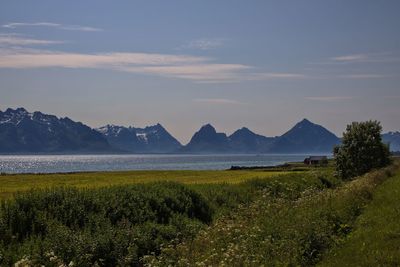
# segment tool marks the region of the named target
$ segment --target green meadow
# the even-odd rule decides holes
[[[93,172],[49,174],[26,174],[4,175],[0,175],[0,198],[10,198],[14,193],[34,189],[39,189],[64,186],[71,186],[79,188],[96,188],[108,186],[123,185],[127,185],[143,183],[166,181],[170,181],[188,184],[239,183],[251,179],[259,178],[262,179],[283,175],[289,172],[294,172],[290,169],[275,169],[277,170],[265,171],[261,170],[257,171],[167,171],[132,171],[110,172]]]
[[[40,174],[6,175],[0,176],[2,197],[0,208],[0,266],[111,266],[350,266],[400,265],[399,250],[400,243],[398,223],[399,213],[397,203],[400,187],[400,161],[396,159],[391,166],[368,173],[349,181],[340,180],[335,176],[332,162],[325,167],[305,167],[302,163],[269,169],[225,171],[145,171],[57,174]]]

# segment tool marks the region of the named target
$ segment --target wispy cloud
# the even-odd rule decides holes
[[[208,57],[184,55],[161,54],[145,53],[120,53],[116,52],[91,54],[77,53],[71,53],[33,49],[20,49],[0,49],[0,68],[12,68],[16,69],[60,67],[65,68],[94,68],[135,73],[161,76],[171,78],[191,80],[197,83],[227,83],[258,80],[277,79],[286,79],[303,78],[304,76],[299,74],[285,73],[254,73],[255,68],[251,66],[240,64],[226,64],[218,63],[213,59]]]
[[[350,96],[349,96],[308,96],[304,99],[315,101],[332,102],[339,101],[350,100],[354,98]]]
[[[91,54],[75,53],[57,52],[41,50],[17,50],[15,51],[7,50],[5,54],[0,52],[0,67],[5,68],[33,68],[54,67],[77,68],[118,68],[123,69],[130,65],[159,65],[182,64],[190,64],[207,61],[207,58],[181,55],[149,54],[151,53],[107,53]]]
[[[47,22],[36,22],[32,23],[20,22],[11,22],[13,23],[8,23],[1,26],[5,28],[15,29],[21,27],[47,27],[59,29],[64,30],[76,31],[95,32],[102,31],[102,29],[93,27],[77,25],[66,25],[57,23]]]
[[[303,79],[307,78],[307,76],[303,74],[296,73],[276,72],[266,72],[264,73],[255,73],[251,75],[250,75],[249,79],[256,80],[275,79]]]
[[[133,67],[123,68],[123,70],[130,72],[153,74],[157,74],[163,76],[173,78],[187,79],[192,80],[198,82],[208,82],[212,83],[225,82],[236,82],[241,80],[243,75],[246,75],[242,72],[251,68],[252,67],[244,65],[238,64],[229,64],[207,63],[203,63],[201,64],[190,64],[171,66],[155,66]]]
[[[236,79],[240,74],[241,71],[251,68],[251,67],[239,64],[223,64],[213,63],[210,58],[184,55],[155,54],[147,53],[114,53],[87,54],[75,53],[55,52],[40,50],[6,50],[0,51],[0,68],[14,68],[18,69],[29,68],[43,68],[52,67],[75,68],[95,68],[136,73],[157,75],[172,78],[186,79],[201,82],[228,82],[237,81]]]
[[[317,62],[313,62],[307,63],[313,65],[336,65],[355,64],[378,63],[393,63],[400,62],[400,57],[388,52],[378,52],[376,53],[361,53],[342,55],[331,57],[323,61]]]
[[[341,78],[352,79],[375,79],[391,77],[389,75],[375,74],[349,74],[347,75],[342,75],[338,76]]]
[[[364,61],[368,59],[369,59],[370,56],[367,54],[351,54],[353,55],[348,55],[333,57],[330,59],[331,61],[342,62],[355,62]]]
[[[215,49],[224,45],[225,39],[221,38],[201,38],[203,39],[199,39],[193,40],[177,48],[180,49],[193,49],[206,50]]]
[[[195,99],[192,101],[199,103],[211,104],[224,105],[243,105],[247,103],[231,99],[221,98],[197,98],[199,99]]]
[[[0,34],[0,46],[17,46],[38,45],[47,45],[65,43],[62,41],[46,40],[40,39],[36,39],[30,38],[15,34]]]
[[[342,64],[359,63],[385,63],[396,62],[400,61],[400,59],[397,57],[388,52],[380,52],[376,53],[367,53],[351,54],[333,57],[328,60],[332,63]]]

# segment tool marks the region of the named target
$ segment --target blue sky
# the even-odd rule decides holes
[[[160,122],[184,144],[196,130],[205,123],[212,123],[218,130],[229,133],[245,125],[258,133],[270,136],[279,135],[304,117],[323,125],[339,135],[351,121],[374,119],[381,120],[385,131],[400,130],[400,30],[400,1],[239,1],[233,0],[223,1],[34,1],[4,0],[0,4],[0,109],[23,106],[32,111],[37,110],[71,118],[95,127],[109,123],[123,125],[144,126]]]

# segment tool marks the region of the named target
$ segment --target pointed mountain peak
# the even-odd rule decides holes
[[[204,132],[202,131],[207,132],[211,132],[216,133],[216,129],[210,124],[209,123],[204,125],[200,128],[201,129],[198,131]]]
[[[157,123],[158,124],[154,125],[154,127],[161,130],[165,130],[165,128],[161,125],[163,124]]]
[[[307,128],[320,127],[320,125],[316,124],[305,118],[304,119],[297,123],[295,125],[292,129],[298,129]]]
[[[250,130],[250,129],[246,127],[243,127],[238,130],[239,131],[249,133],[254,133],[254,132]]]
[[[305,118],[298,123],[298,124],[303,125],[308,125],[306,124],[311,125],[315,124],[313,123],[309,120],[306,118]]]

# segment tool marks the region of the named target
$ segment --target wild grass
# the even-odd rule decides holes
[[[327,253],[323,260],[319,265],[322,266],[400,266],[400,208],[399,204],[400,188],[400,173],[389,179],[380,186],[373,195],[373,199],[357,220],[354,226],[354,230],[344,241],[331,251]]]
[[[168,182],[160,182],[149,184],[123,186],[86,190],[80,190],[73,188],[59,188],[30,191],[16,195],[13,200],[3,201],[0,208],[0,266],[9,266],[22,259],[29,266],[49,266],[72,263],[78,266],[110,266],[137,265],[141,256],[151,253],[156,253],[162,244],[181,235],[190,236],[197,232],[199,227],[212,221],[213,211],[205,199],[198,193],[181,184]]]
[[[280,170],[272,172],[260,170],[255,171],[134,171],[112,172],[99,172],[52,174],[26,174],[0,175],[0,198],[10,198],[16,192],[55,187],[62,186],[71,186],[79,188],[95,188],[118,185],[127,185],[163,181],[170,181],[179,182],[185,184],[206,184],[229,183],[239,183],[250,179],[259,178],[261,179],[273,177],[277,175],[289,173],[291,171]]]
[[[163,248],[159,256],[147,256],[143,259],[148,266],[293,266],[308,266],[317,264],[328,250],[344,241],[346,237],[355,227],[357,218],[372,198],[373,192],[378,185],[398,171],[399,166],[393,166],[385,169],[373,172],[337,187],[326,188],[315,186],[303,188],[284,183],[278,186],[282,189],[278,191],[270,190],[269,186],[260,187],[262,195],[248,205],[241,205],[235,211],[220,217],[211,225],[202,231],[193,239],[188,239],[181,243],[172,244]],[[350,258],[340,263],[352,263]],[[381,249],[385,247],[383,240]]]
[[[386,261],[367,261],[373,265],[399,263],[396,255],[397,241],[396,218],[398,211],[394,206],[398,184],[383,185],[381,194],[374,198],[376,188],[400,169],[397,160],[391,167],[371,172],[346,183],[335,178],[331,168],[310,168],[305,171],[258,171],[167,172],[140,172],[120,173],[120,183],[113,181],[99,185],[95,185],[96,176],[92,176],[87,183],[82,177],[90,174],[65,174],[65,179],[70,176],[77,175],[76,180],[83,179],[81,187],[76,181],[63,187],[48,187],[44,180],[39,181],[37,189],[18,192],[15,197],[2,200],[0,208],[0,266],[34,266],[38,265],[51,266],[269,266],[306,266],[329,263],[337,264],[330,259],[338,257],[339,266],[349,262],[351,253],[344,253],[341,249],[347,246],[355,250],[364,241],[366,251],[378,259],[389,257]],[[387,233],[379,241],[380,246],[374,246],[373,240],[366,235],[369,231],[366,227],[372,225],[370,231],[375,231],[385,220],[394,220],[382,228]],[[158,182],[138,183],[140,177],[144,178],[153,173],[158,175]],[[45,177],[64,177],[59,175],[26,175],[29,179]],[[369,204],[378,201],[368,216]],[[380,211],[380,205],[388,205],[388,210]],[[392,190],[387,199],[383,196],[387,190]],[[172,179],[181,179],[179,182],[167,182]],[[200,181],[195,177],[205,175]],[[374,218],[381,216],[387,219]],[[387,243],[388,238],[394,241]]]
[[[71,187],[36,189],[16,194],[13,199],[3,200],[0,211],[0,265],[11,265],[17,261],[23,264],[43,265],[47,266],[73,263],[79,266],[116,266],[139,265],[143,256],[160,253],[161,248],[170,243],[176,243],[188,238],[194,238],[196,234],[214,220],[238,206],[252,203],[260,193],[260,188],[267,188],[274,195],[291,194],[286,185],[300,191],[311,186],[321,188],[325,187],[319,176],[306,172],[268,176],[246,181],[241,183],[199,184],[184,185],[176,182],[165,182],[80,189]]]

